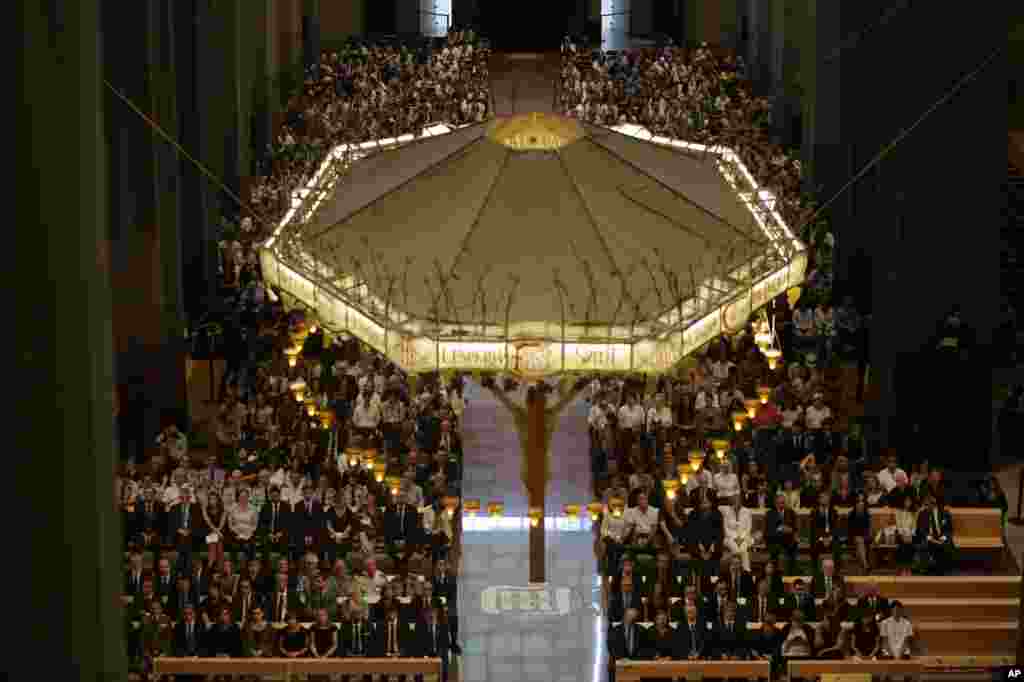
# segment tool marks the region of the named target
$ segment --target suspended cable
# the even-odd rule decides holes
[[[959,80],[953,87],[920,115],[910,126],[899,133],[894,140],[881,149],[877,155],[867,163],[856,173],[835,193],[826,201],[819,205],[796,232],[799,236],[822,212],[883,159],[890,152],[904,140],[925,120],[991,65],[1005,48],[997,47],[983,61],[979,66]]]
[[[133,102],[119,91],[108,81],[104,79],[105,86],[139,116],[156,132],[228,196],[237,203],[240,208],[249,213],[265,228],[274,228],[270,223],[241,199],[218,177],[190,154],[168,133],[162,129],[160,125],[145,113]]]

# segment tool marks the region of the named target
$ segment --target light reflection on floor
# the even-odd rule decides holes
[[[546,523],[548,585],[552,590],[568,589],[568,615],[509,610],[487,613],[482,609],[486,589],[498,586],[526,587],[528,578],[527,518],[520,481],[518,440],[507,412],[486,392],[473,385],[468,394],[470,404],[466,417],[464,498],[480,500],[483,507],[491,500],[500,499],[507,505],[504,518],[497,520],[483,516],[464,520],[464,529],[459,602],[462,681],[522,682],[535,680],[549,682],[604,682],[607,676],[604,635],[606,626],[600,611],[600,580],[597,574],[589,519],[571,521],[557,514],[564,503],[589,503],[590,479],[587,448],[585,403],[578,401],[565,410],[553,439],[552,473]]]

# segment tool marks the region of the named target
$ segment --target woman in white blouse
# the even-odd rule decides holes
[[[914,551],[913,541],[916,530],[918,512],[915,506],[913,495],[905,494],[903,498],[901,507],[896,510],[895,517],[895,541],[897,546],[896,559],[900,575],[910,575]]]
[[[256,509],[249,504],[249,492],[245,487],[238,492],[236,505],[230,511],[228,515],[228,525],[233,541],[233,551],[244,553],[248,561],[255,558],[255,545],[254,538],[258,525],[258,515]]]

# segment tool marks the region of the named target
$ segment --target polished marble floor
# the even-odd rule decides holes
[[[572,501],[583,505],[590,501],[591,482],[587,449],[586,404],[579,399],[563,412],[552,442],[552,479],[548,488],[547,517],[547,598],[531,601],[516,598],[516,588],[528,587],[528,539],[525,496],[520,479],[520,453],[518,439],[509,414],[488,392],[471,385],[465,423],[464,497],[481,501],[502,500],[506,506],[504,518],[498,523],[485,518],[467,519],[464,529],[459,601],[460,637],[464,653],[459,670],[464,682],[583,681],[601,682],[606,676],[604,634],[606,627],[600,614],[600,589],[589,522],[563,519],[561,506]],[[521,393],[512,399],[522,401]]]

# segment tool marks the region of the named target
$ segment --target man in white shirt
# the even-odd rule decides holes
[[[649,546],[658,527],[659,512],[657,508],[649,506],[647,494],[640,492],[637,496],[637,505],[626,510],[624,517],[627,528],[627,541],[634,546],[643,547]]]
[[[880,485],[887,494],[898,486],[897,478],[904,479],[907,477],[905,471],[898,467],[896,455],[889,454],[886,459],[887,467],[878,473],[877,478]]]
[[[882,640],[881,650],[883,657],[899,659],[911,657],[915,633],[911,621],[905,617],[902,604],[898,600],[891,603],[892,615],[879,623],[879,629]]]
[[[820,430],[825,420],[831,418],[831,412],[829,407],[825,404],[823,394],[817,392],[814,396],[814,403],[806,409],[805,420],[806,425],[809,430]]]
[[[740,496],[736,494],[730,498],[730,505],[719,508],[723,517],[724,535],[723,546],[732,554],[739,557],[742,562],[743,570],[749,572],[751,568],[750,552],[752,545],[752,516],[750,510],[742,506]]]

